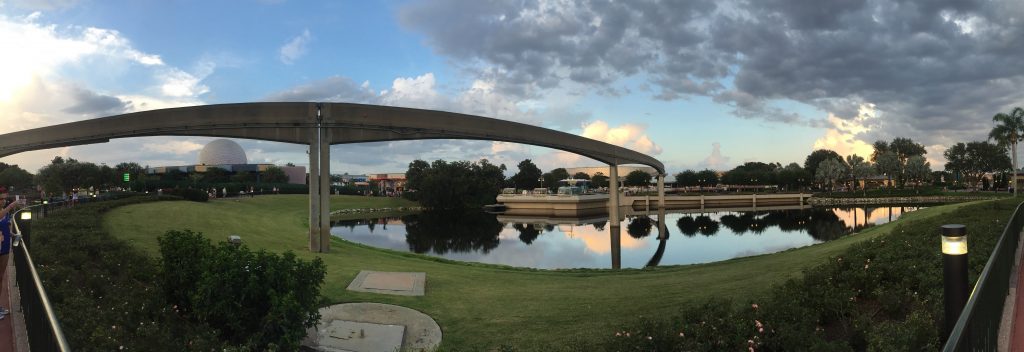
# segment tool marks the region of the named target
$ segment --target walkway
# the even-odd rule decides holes
[[[1009,337],[1009,351],[1014,352],[1020,351],[1024,352],[1024,270],[1021,270],[1022,259],[1024,259],[1024,251],[1021,250],[1020,244],[1018,244],[1017,257],[1018,255],[1017,263],[1015,269],[1016,272],[1015,279],[1011,279],[1011,285],[1010,289],[1012,292],[1011,297],[1014,301],[1012,307],[1011,333]],[[1004,344],[1000,344],[1000,350],[1003,350]],[[1004,312],[1004,324],[1006,321],[1006,316]]]
[[[10,309],[12,313],[0,320],[0,352],[21,351],[28,351],[27,344],[27,337],[25,334],[25,325],[23,316],[21,315],[20,302],[17,292],[12,299],[11,295],[12,289],[16,289],[14,275],[15,277],[15,270],[12,255],[8,255],[9,263],[4,276],[0,278],[0,282],[3,286],[3,291],[0,295],[0,305]],[[16,343],[15,330],[20,330],[22,335],[18,339],[21,344]]]

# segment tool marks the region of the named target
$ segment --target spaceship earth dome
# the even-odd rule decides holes
[[[247,164],[247,157],[242,147],[234,141],[227,139],[217,139],[210,142],[200,151],[198,163],[202,165]]]

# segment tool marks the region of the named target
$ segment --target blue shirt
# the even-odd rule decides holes
[[[5,255],[10,253],[11,247],[12,236],[11,229],[11,214],[7,213],[0,221],[0,233],[2,233],[2,242],[0,242],[0,255]]]

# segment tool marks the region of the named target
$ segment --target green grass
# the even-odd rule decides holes
[[[321,257],[327,266],[327,277],[322,293],[331,302],[376,302],[400,305],[419,310],[433,317],[441,326],[444,333],[443,349],[483,350],[513,344],[527,351],[575,340],[592,341],[612,333],[614,328],[641,315],[651,316],[676,312],[680,307],[698,303],[712,297],[731,298],[745,302],[764,296],[771,286],[801,274],[801,269],[821,263],[827,258],[841,253],[851,245],[889,233],[896,223],[873,227],[861,233],[826,243],[773,254],[735,259],[716,263],[635,270],[588,270],[548,271],[454,262],[430,257],[373,248],[333,238],[331,253],[317,254],[307,252],[307,196],[281,195],[204,203],[180,202],[158,202],[132,205],[115,209],[106,214],[103,225],[115,237],[128,240],[154,255],[158,254],[156,237],[171,229],[190,229],[202,232],[215,241],[222,241],[230,234],[239,234],[248,246],[275,251],[293,250],[302,258]],[[426,296],[406,297],[350,292],[344,289],[360,270],[399,271],[427,272]],[[332,209],[408,206],[403,200],[352,196],[332,196]],[[904,215],[897,223],[905,223],[950,212],[971,203],[963,203],[925,209]]]

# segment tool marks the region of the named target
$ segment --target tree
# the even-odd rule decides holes
[[[902,166],[896,153],[892,151],[886,151],[877,157],[876,165],[877,171],[887,177],[888,183],[891,187],[893,176],[901,172]]]
[[[35,176],[35,183],[42,186],[46,191],[51,193],[58,192],[62,193],[71,191],[77,188],[99,187],[103,184],[104,180],[99,167],[91,162],[80,163],[76,160],[70,158],[65,159],[58,157],[53,160],[51,164],[43,167],[39,171]]]
[[[871,162],[877,163],[879,157],[886,152],[890,151],[889,144],[882,140],[880,140],[873,143],[873,152],[870,158]]]
[[[819,164],[815,175],[816,179],[832,187],[829,189],[834,189],[835,181],[841,179],[846,173],[846,166],[838,159],[829,158],[822,161]]]
[[[781,187],[788,189],[799,188],[813,182],[813,177],[806,170],[796,163],[790,163],[790,164],[780,169],[776,173],[776,184]]]
[[[705,169],[697,173],[698,180],[701,186],[715,186],[719,183],[719,178],[717,173],[709,169]]]
[[[591,177],[591,182],[594,187],[607,187],[609,186],[608,181],[609,178],[606,176],[601,172],[596,172],[592,178]]]
[[[652,176],[648,173],[644,171],[640,170],[635,170],[627,174],[624,181],[626,186],[647,186],[651,182]]]
[[[1012,168],[1012,163],[1006,154],[1004,149],[995,144],[983,141],[981,142],[969,142],[966,147],[967,172],[976,182],[986,173],[991,172],[1004,171]]]
[[[837,161],[841,161],[842,157],[834,151],[826,149],[819,149],[814,151],[806,157],[803,167],[807,170],[809,174],[816,177],[817,175],[817,168],[819,163],[827,159],[836,159]]]
[[[539,187],[539,180],[542,176],[541,170],[529,159],[525,159],[517,165],[519,171],[511,177],[512,182],[515,188],[520,189],[531,189]]]
[[[578,172],[573,175],[572,176],[573,179],[577,179],[590,180],[591,178],[592,177],[588,174],[584,172]]]
[[[909,138],[902,138],[894,138],[889,145],[890,151],[894,152],[897,156],[901,167],[897,175],[900,185],[904,184],[907,177],[905,174],[906,166],[909,159],[914,156],[924,156],[926,153],[924,146],[915,142]]]
[[[916,180],[925,181],[931,174],[930,164],[925,157],[918,155],[910,157],[907,162],[906,168],[906,177],[912,180]]]
[[[436,160],[427,167],[412,173],[406,172],[408,185],[416,185],[416,199],[425,206],[432,209],[461,209],[478,207],[493,202],[505,180],[504,177],[505,165],[493,165],[483,158],[480,162],[474,163],[462,161],[447,162],[443,160]]]
[[[13,186],[16,192],[18,192],[31,189],[31,186],[33,182],[33,175],[22,169],[17,165],[10,165],[0,162],[0,185],[7,186]]]
[[[565,168],[556,168],[547,173],[543,173],[543,184],[549,189],[553,191],[559,187],[559,181],[569,178],[569,174]]]
[[[228,172],[226,169],[215,167],[208,167],[204,174],[203,181],[207,183],[223,183],[229,181],[229,177]]]
[[[944,155],[948,162],[944,166],[946,171],[954,173],[957,181],[959,181],[960,175],[966,172],[970,167],[967,154],[967,145],[961,142],[956,144],[945,151]]]
[[[858,163],[855,167],[851,167],[851,173],[854,179],[856,183],[856,179],[865,179],[870,176],[875,175],[875,166],[869,162],[865,161],[864,162]],[[866,197],[866,191],[865,187],[861,187],[864,194]],[[866,187],[866,181],[865,184]]]
[[[287,176],[283,169],[277,166],[268,166],[265,170],[261,176],[261,182],[272,183],[286,183],[289,181]]]
[[[675,181],[677,186],[687,187],[700,185],[699,178],[696,172],[690,169],[675,174]]]
[[[846,163],[850,168],[850,178],[852,178],[854,187],[858,186],[857,185],[857,179],[863,177],[853,171],[859,169],[857,168],[863,169],[863,165],[865,164],[864,159],[857,155],[850,155],[846,157]]]
[[[1000,113],[996,114],[992,120],[998,124],[992,130],[989,135],[989,139],[996,141],[999,146],[1010,149],[1012,157],[1013,181],[1014,196],[1017,196],[1016,174],[1018,169],[1017,162],[1017,144],[1024,139],[1024,109],[1017,107],[1012,110],[1010,114]]]

